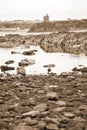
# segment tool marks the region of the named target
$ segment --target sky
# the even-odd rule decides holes
[[[87,17],[87,0],[0,0],[0,20],[20,20],[18,19],[23,20],[35,20],[40,19],[38,20],[43,20],[43,16],[47,13],[50,17],[50,20],[64,20],[69,18],[74,19],[86,19]]]

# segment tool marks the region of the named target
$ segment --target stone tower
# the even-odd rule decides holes
[[[49,22],[49,16],[50,15],[46,14],[43,19],[43,22]]]

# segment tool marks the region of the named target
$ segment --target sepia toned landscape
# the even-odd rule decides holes
[[[0,1],[0,36],[0,130],[87,130],[87,18],[83,17],[87,14],[86,7],[86,1],[83,8],[78,7],[82,5],[80,0],[78,4],[74,0],[65,4],[63,0],[59,2],[55,0],[47,3],[48,0],[43,2],[36,0],[38,2],[33,5],[32,1],[21,1],[21,6],[19,1],[12,2],[9,0],[8,3],[4,0],[5,1]],[[45,13],[43,17],[44,10],[50,12],[49,14]],[[3,6],[7,7],[6,11],[3,11]],[[28,10],[30,19],[26,20],[26,15],[28,18]],[[37,18],[42,15],[42,20]],[[36,19],[32,20],[33,16],[34,17],[38,16]],[[59,19],[56,13],[60,13]],[[33,6],[35,10],[37,6],[38,8],[34,12]],[[50,20],[52,16],[55,20]],[[29,10],[27,9],[29,5]],[[54,8],[54,13],[52,12]],[[65,20],[65,15],[67,18]],[[62,21],[61,18],[64,18]],[[41,6],[40,8],[39,3]],[[66,16],[71,16],[71,17]]]
[[[22,23],[22,29],[21,24],[17,23],[13,26],[10,22],[0,24],[2,30],[1,31],[3,35],[0,36],[0,46],[2,53],[5,48],[6,51],[9,50],[6,54],[16,57],[21,56],[22,59],[17,61],[17,66],[13,65],[16,61],[15,57],[15,60],[8,58],[4,60],[4,64],[1,64],[0,69],[1,69],[0,78],[0,129],[3,130],[62,130],[87,130],[87,26],[87,20],[82,20],[78,21],[71,21],[66,21],[54,22],[48,23],[50,22],[34,23]],[[41,59],[41,53],[40,49],[37,49],[38,45],[45,53],[45,57],[48,53],[51,58],[53,53],[57,58],[57,54],[61,54],[61,56],[67,58],[66,55],[67,54],[71,55],[70,59],[74,59],[71,57],[77,57],[77,59],[83,55],[85,62],[84,64],[79,64],[71,69],[67,71],[63,72],[63,68],[62,66],[60,75],[55,69],[56,72],[53,71],[53,68],[57,68],[50,57],[50,63],[42,60],[43,63],[43,71],[39,70],[41,65],[38,65],[33,56],[35,56],[40,50],[39,56]],[[35,66],[35,64],[38,71],[35,72],[34,70],[30,72],[31,66]],[[69,26],[66,27],[67,22],[70,23]],[[60,60],[56,61],[59,65]],[[19,34],[21,33],[21,29],[24,34]],[[26,71],[26,67],[30,69]],[[6,32],[10,32],[9,33],[5,35]],[[55,27],[58,26],[59,30]],[[31,50],[31,45],[33,47]],[[85,23],[83,24],[80,23]]]

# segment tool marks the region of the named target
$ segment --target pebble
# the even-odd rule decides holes
[[[47,104],[45,103],[41,103],[43,104],[40,104],[34,107],[35,112],[36,111],[38,111],[42,112],[47,110]]]
[[[39,124],[37,123],[39,122],[35,119],[32,119],[29,117],[26,118],[22,120],[32,126],[35,125]]]
[[[75,114],[68,112],[64,112],[64,116],[70,118],[74,118],[75,116]]]
[[[46,125],[46,129],[49,130],[58,130],[58,126],[55,124],[50,123]]]
[[[46,96],[48,100],[56,100],[54,101],[58,100],[58,94],[55,92],[50,92],[49,94],[48,92]]]

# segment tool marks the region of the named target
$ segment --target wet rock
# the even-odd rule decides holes
[[[25,117],[30,116],[31,117],[35,117],[39,115],[41,113],[38,111],[31,111],[29,112],[23,113],[23,115],[21,116]]]
[[[68,73],[66,72],[62,72],[61,75],[65,77],[69,76],[68,75]]]
[[[59,125],[59,122],[57,118],[53,118],[45,117],[46,124],[47,123],[51,123]]]
[[[1,71],[4,71],[15,70],[15,67],[11,67],[6,65],[5,67],[5,65],[1,65]]]
[[[20,52],[12,51],[11,50],[11,54],[20,54]]]
[[[60,101],[62,100],[58,101],[57,100],[56,105],[57,105],[61,107],[62,107],[66,106],[66,102],[64,101]]]
[[[50,91],[57,91],[59,87],[58,85],[51,85],[46,88]]]
[[[58,94],[55,92],[49,92],[49,94],[48,92],[46,96],[48,100],[58,100]]]
[[[32,127],[24,124],[25,123],[20,123],[19,125],[14,127],[13,130],[36,130]]]
[[[14,63],[14,60],[8,60],[10,61],[6,61],[5,64],[10,64]]]
[[[50,123],[46,125],[46,129],[49,130],[58,130],[58,126],[55,124]]]
[[[67,117],[62,117],[58,120],[60,120],[60,123],[67,124],[68,124],[69,120]]]
[[[31,50],[29,51],[25,51],[21,54],[26,55],[35,55],[35,50]]]
[[[26,75],[26,71],[24,67],[17,67],[17,74]]]
[[[55,67],[55,64],[47,64],[49,65],[45,65],[42,67]]]
[[[34,110],[42,112],[47,110],[47,104],[43,103],[41,104],[40,104],[34,107]]]
[[[87,110],[87,105],[81,105],[78,109],[81,111]]]
[[[75,117],[73,120],[77,122],[83,122],[87,121],[83,118],[79,116],[80,117]]]
[[[68,112],[64,112],[64,116],[70,118],[74,118],[75,116],[75,114]]]
[[[8,79],[5,77],[0,77],[0,82],[6,81]]]
[[[8,123],[1,121],[0,122],[0,130],[9,130],[10,128],[8,124]]]
[[[46,122],[42,121],[39,121],[38,124],[38,128],[41,130],[45,129],[46,125]]]
[[[4,100],[2,99],[0,99],[0,104],[4,104]]]
[[[23,67],[28,66],[28,62],[24,60],[21,60],[18,64],[18,65]]]
[[[79,70],[82,72],[83,72],[87,73],[87,67],[84,67]]]
[[[29,124],[29,125],[33,126],[38,124],[38,121],[35,119],[31,119],[30,117],[26,117],[28,118],[23,119],[24,122]]]
[[[47,70],[48,74],[51,72],[51,68],[49,66]]]
[[[25,67],[26,66],[35,64],[35,60],[29,59],[30,60],[27,59],[23,59],[25,60],[21,60],[18,64],[19,64],[19,66]]]
[[[54,111],[59,112],[60,112],[66,108],[64,107],[58,107],[54,109]]]

